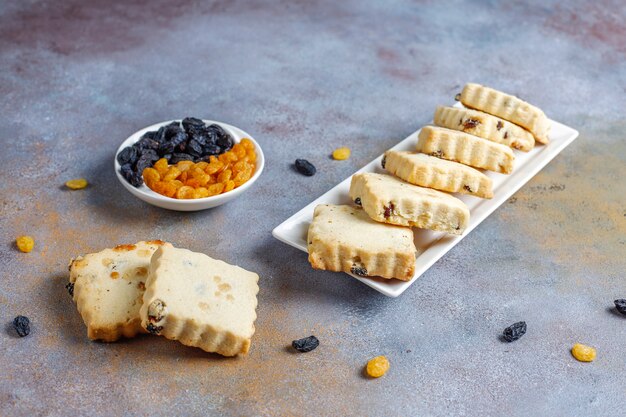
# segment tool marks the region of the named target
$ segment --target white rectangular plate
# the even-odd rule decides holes
[[[469,225],[463,235],[459,236],[419,229],[415,229],[415,244],[418,251],[414,277],[408,282],[391,279],[361,277],[351,274],[356,279],[390,297],[397,297],[416,281],[423,273],[477,226],[489,215],[535,175],[579,135],[577,130],[551,120],[550,144],[546,145],[538,145],[528,153],[514,151],[516,155],[513,173],[509,175],[500,174],[488,171],[483,172],[493,180],[494,198],[487,200],[465,195],[454,194],[466,203],[471,212]],[[319,204],[352,204],[349,195],[350,182],[351,178],[347,178],[336,186],[296,213],[273,230],[273,237],[307,253],[307,233],[313,214],[314,208]],[[392,148],[399,151],[413,151],[417,142],[418,130]],[[380,165],[382,155],[356,172],[385,172]]]

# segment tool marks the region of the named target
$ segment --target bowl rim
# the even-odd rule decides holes
[[[264,154],[261,147],[257,141],[245,131],[235,126],[223,122],[207,119],[201,119],[206,125],[217,124],[228,132],[233,138],[236,143],[240,143],[241,139],[247,138],[253,142],[257,156],[256,167],[255,171],[251,178],[239,187],[223,193],[212,196],[195,199],[179,199],[165,196],[150,189],[145,183],[140,187],[135,187],[126,180],[122,175],[120,171],[121,167],[117,159],[118,154],[127,147],[132,145],[140,140],[143,135],[148,131],[157,130],[161,127],[176,121],[180,123],[183,119],[172,119],[170,120],[156,123],[138,130],[133,133],[124,139],[116,151],[114,157],[114,167],[117,178],[128,191],[132,194],[138,197],[135,193],[139,194],[147,198],[147,202],[152,199],[158,200],[172,204],[187,206],[198,205],[203,203],[216,202],[228,198],[233,198],[251,186],[258,178],[261,174],[264,168],[265,162]]]

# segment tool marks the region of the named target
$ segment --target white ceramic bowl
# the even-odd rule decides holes
[[[174,120],[170,120],[152,125],[136,132],[126,139],[120,146],[115,154],[114,163],[115,172],[119,181],[131,194],[148,203],[163,208],[179,211],[197,211],[215,207],[228,202],[237,197],[250,188],[262,173],[264,166],[264,155],[260,146],[252,137],[244,131],[236,127],[220,122],[208,120],[203,121],[208,125],[213,124],[217,124],[233,136],[235,143],[239,143],[241,139],[246,138],[250,139],[254,144],[257,157],[256,162],[256,168],[253,175],[249,180],[239,187],[225,193],[200,199],[177,199],[164,196],[153,191],[144,184],[137,188],[131,185],[121,174],[120,169],[120,165],[117,160],[117,155],[125,148],[134,144],[148,131],[156,131],[162,126],[170,124]]]

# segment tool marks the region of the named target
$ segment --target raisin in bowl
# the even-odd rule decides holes
[[[114,164],[115,173],[119,181],[131,194],[148,203],[158,207],[179,211],[198,211],[218,206],[232,200],[251,187],[261,174],[264,167],[264,154],[259,144],[246,132],[236,127],[220,122],[187,118],[158,123],[135,132],[122,143],[116,152]],[[145,168],[153,168],[156,163],[164,157],[173,165],[189,159],[191,162],[209,164],[225,153],[231,153],[235,150],[241,151],[245,143],[249,152],[254,152],[254,170],[244,182],[238,181],[225,188],[218,194],[205,197],[186,199],[171,197],[155,191],[146,185],[143,174]],[[186,145],[189,149],[181,151],[184,146],[181,130],[191,135],[190,129],[201,128],[217,131],[217,149],[213,147],[214,143],[203,143],[202,149],[198,149],[195,141],[187,140]],[[163,142],[164,130],[171,129],[167,143]],[[156,147],[159,140],[161,148]],[[173,152],[167,147],[174,147]],[[180,127],[176,129],[176,122]]]

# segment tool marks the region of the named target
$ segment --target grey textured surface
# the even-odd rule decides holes
[[[7,325],[17,313],[32,318],[33,334],[20,340],[8,328],[0,334],[0,415],[501,415],[623,415],[626,396],[626,319],[611,308],[614,298],[626,298],[626,209],[625,204],[626,12],[623,1],[528,2],[328,1],[293,2],[231,1],[214,2],[170,1],[134,2],[0,2],[0,139],[4,155],[1,176],[0,318]],[[280,222],[431,119],[436,104],[449,104],[464,82],[481,82],[516,94],[544,108],[549,116],[579,130],[581,137],[397,299],[389,299],[344,275],[312,271],[304,254],[273,239],[270,232]],[[261,275],[257,329],[249,356],[228,360],[155,337],[142,337],[113,344],[89,343],[82,321],[64,288],[67,262],[71,256],[149,238],[158,238],[235,263]],[[221,120],[248,130],[262,145],[267,159],[266,172],[245,196],[224,206],[200,213],[175,213],[148,206],[125,192],[112,171],[113,151],[131,133],[154,122],[188,115]],[[366,360],[381,353],[388,356],[392,369],[379,381],[362,377]],[[322,342],[316,351],[298,356],[286,348],[292,339],[316,334]],[[568,350],[577,341],[597,347],[598,359],[589,365],[574,361]],[[503,328],[519,319],[528,322],[528,334],[513,344],[498,340]],[[301,156],[317,164],[319,173],[310,179],[296,174],[289,165]],[[30,254],[19,253],[12,242],[20,234],[34,235],[37,248]],[[62,190],[64,180],[85,176],[92,185],[80,193]],[[332,161],[328,155],[339,145],[349,146],[354,152],[348,161]]]

